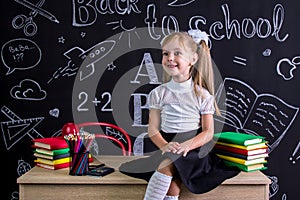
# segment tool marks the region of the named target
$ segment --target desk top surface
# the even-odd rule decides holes
[[[29,171],[17,179],[17,184],[147,184],[147,182],[143,180],[130,177],[123,174],[118,171],[119,166],[123,163],[127,161],[133,160],[142,157],[140,156],[97,156],[94,160],[95,163],[103,162],[108,166],[115,168],[116,171],[114,173],[107,175],[103,177],[89,176],[72,176],[68,174],[69,170],[68,168],[56,170],[50,170],[38,167],[34,167]],[[226,180],[223,184],[270,184],[270,180],[260,171],[255,171],[253,172],[242,172],[238,175],[230,179]]]

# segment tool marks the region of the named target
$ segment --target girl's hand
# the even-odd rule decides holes
[[[178,142],[170,142],[168,143],[164,146],[161,148],[162,152],[162,154],[166,153],[167,152],[177,153],[179,150],[180,152],[181,146]]]
[[[186,157],[187,154],[190,150],[191,145],[193,140],[189,140],[187,141],[186,141],[180,144],[180,149],[175,153],[180,154],[182,154],[183,157]]]

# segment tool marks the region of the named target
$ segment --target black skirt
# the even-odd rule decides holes
[[[148,181],[159,165],[164,159],[168,158],[172,160],[177,170],[182,182],[192,193],[199,194],[207,192],[215,188],[227,179],[235,176],[241,171],[234,167],[227,167],[220,158],[211,152],[214,144],[213,141],[201,147],[193,150],[188,153],[186,157],[177,154],[169,153],[162,154],[161,150],[158,150],[151,154],[147,157],[138,159],[121,164],[119,171],[122,173],[132,177],[143,179]],[[175,133],[167,133],[161,132],[162,136],[169,142],[171,141],[182,142],[195,136],[200,130],[190,131],[191,132],[173,134]]]

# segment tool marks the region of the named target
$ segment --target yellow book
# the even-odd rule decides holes
[[[238,167],[240,170],[248,172],[258,170],[263,170],[267,169],[267,166],[265,166],[265,163],[259,163],[251,165],[245,165],[233,162],[227,160],[223,160],[223,161],[227,166],[232,167]]]
[[[67,158],[56,159],[58,160],[52,160],[40,158],[37,158],[36,161],[37,163],[41,163],[50,165],[54,165],[58,164],[67,163],[71,161],[71,158],[69,157],[65,157]]]
[[[259,163],[265,163],[267,162],[265,158],[264,157],[250,160],[246,160],[242,159],[229,156],[222,155],[220,154],[215,154],[218,156],[222,159],[237,163],[245,165],[251,165]]]
[[[236,144],[228,143],[218,141],[215,143],[222,145],[233,147],[241,149],[250,150],[262,148],[266,148],[268,147],[266,143],[267,142],[262,142],[257,144],[249,145],[248,146],[240,145]]]

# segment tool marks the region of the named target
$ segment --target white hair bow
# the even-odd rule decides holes
[[[191,29],[193,30],[189,30],[188,33],[198,45],[201,41],[202,40],[204,40],[207,46],[208,44],[208,36],[206,32],[205,31],[201,31],[198,29]]]

